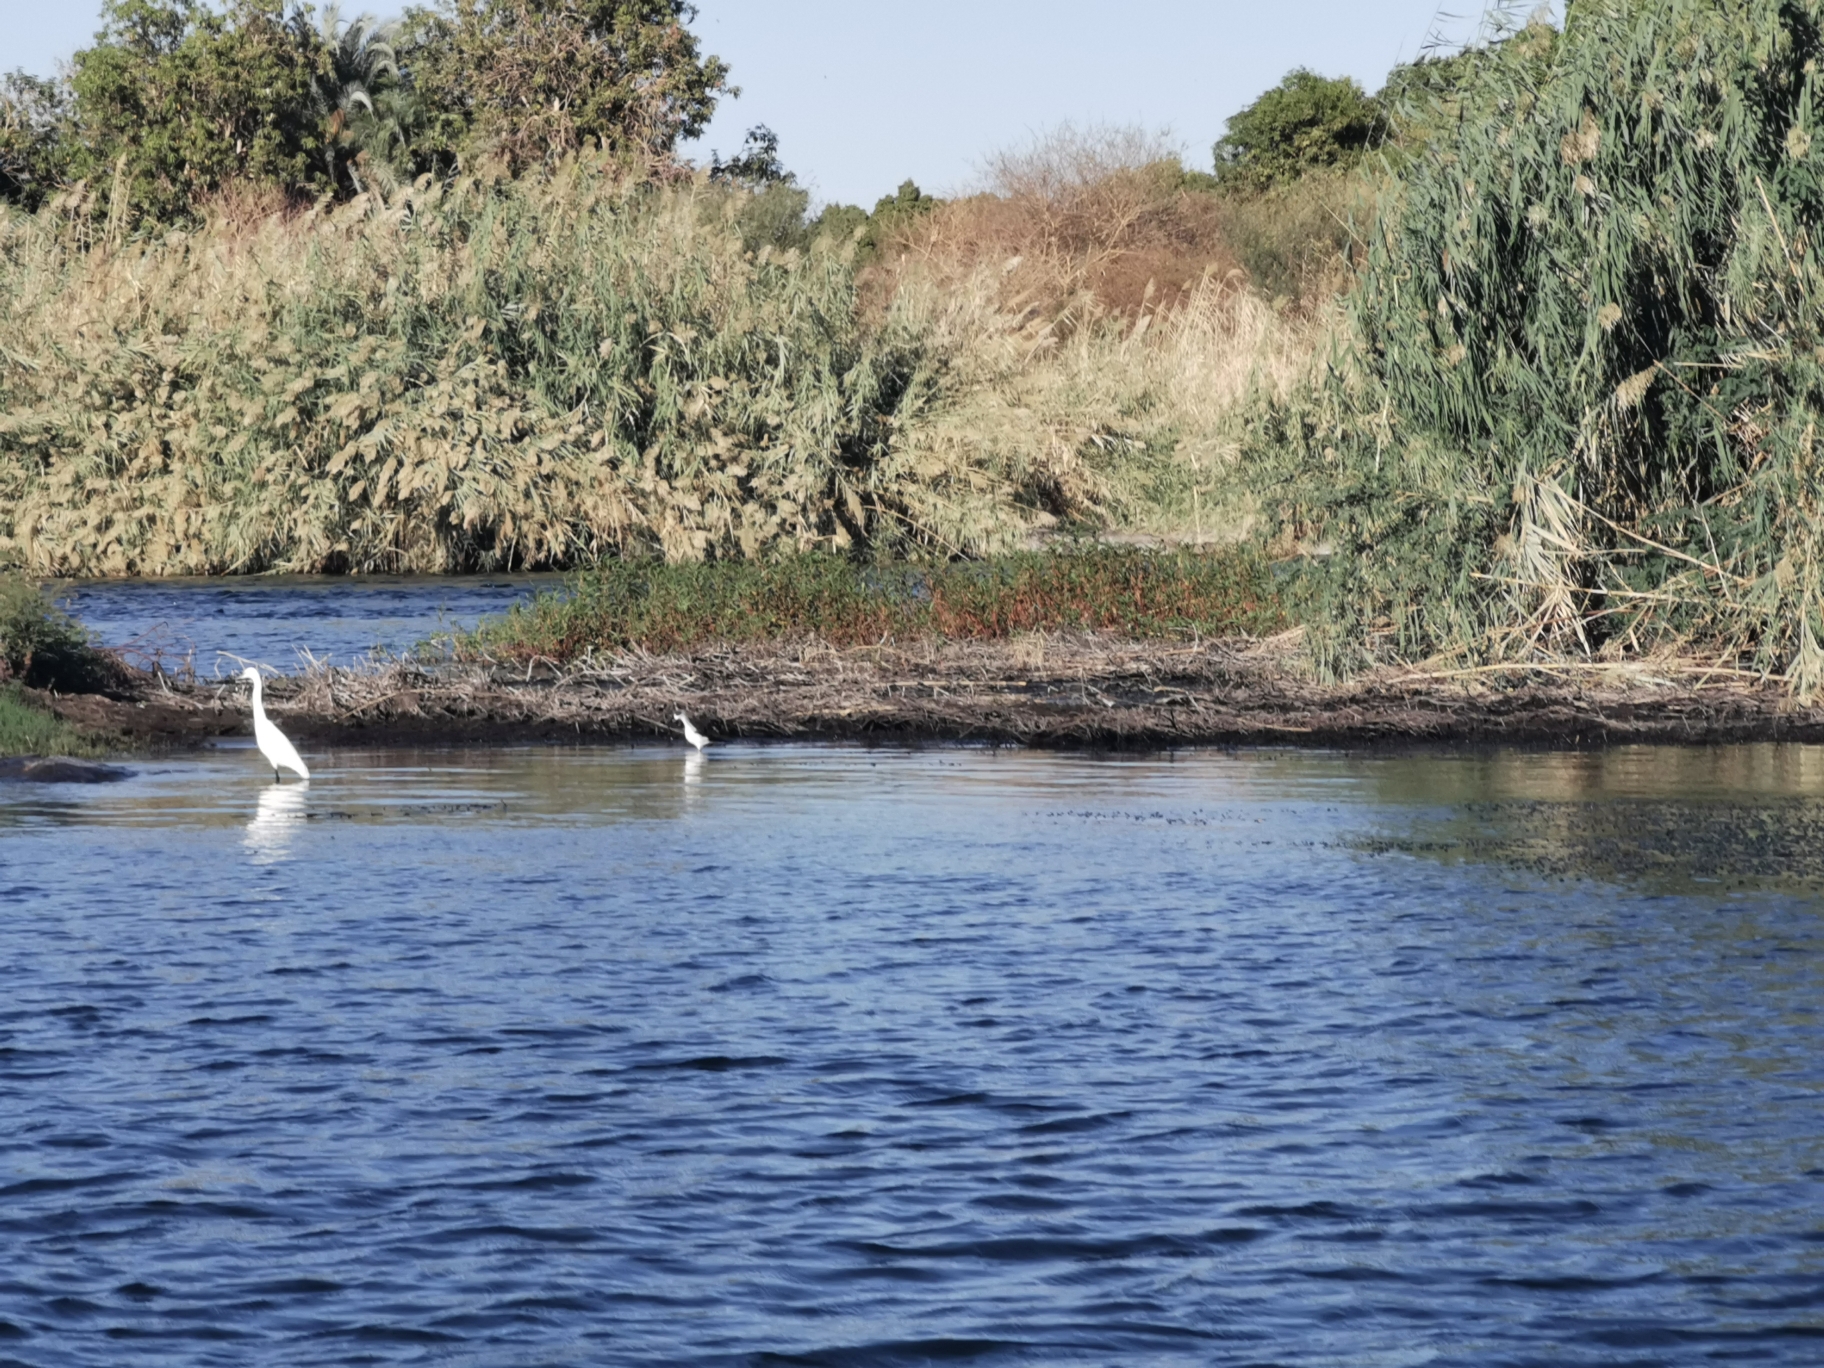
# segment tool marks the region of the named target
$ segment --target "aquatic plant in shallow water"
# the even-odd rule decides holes
[[[1520,658],[1567,650],[1625,654],[1696,643],[1785,675],[1805,693],[1824,682],[1820,593],[1824,588],[1824,508],[1818,504],[1819,416],[1824,410],[1824,278],[1814,234],[1824,212],[1824,129],[1816,112],[1824,5],[1808,0],[1582,0],[1561,35],[1538,23],[1507,36],[1454,95],[1453,109],[1384,197],[1351,309],[1352,335],[1319,381],[1260,413],[1249,442],[1263,497],[1286,540],[1328,541],[1337,553],[1305,576],[1302,606],[1320,662],[1339,669],[1388,655]]]

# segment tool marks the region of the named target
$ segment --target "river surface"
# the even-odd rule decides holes
[[[48,583],[50,592],[106,646],[127,648],[130,662],[147,667],[156,662],[172,673],[187,668],[207,678],[236,674],[250,662],[285,673],[294,673],[313,661],[349,667],[374,654],[403,654],[434,638],[472,629],[481,620],[529,599],[537,590],[560,587],[564,577],[550,573],[489,576],[294,576],[107,580]]]
[[[1117,758],[940,748],[916,751],[723,745],[697,757],[678,747],[316,752],[311,783],[279,786],[245,745],[135,767],[124,783],[0,788],[0,1364],[79,1365],[528,1364],[1814,1365],[1824,1360],[1824,751],[1798,747],[1362,756],[1270,751]]]

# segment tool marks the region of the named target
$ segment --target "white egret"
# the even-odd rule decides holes
[[[710,743],[710,739],[697,730],[684,712],[678,711],[673,717],[682,724],[684,738],[699,752]]]
[[[241,673],[252,685],[251,700],[255,738],[258,749],[274,769],[275,782],[282,781],[281,769],[289,769],[305,780],[309,779],[309,771],[295,747],[266,715],[262,700],[262,681],[259,669],[249,666]]]

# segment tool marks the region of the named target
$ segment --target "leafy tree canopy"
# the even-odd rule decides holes
[[[598,141],[632,165],[648,170],[671,166],[677,142],[703,132],[721,95],[738,93],[728,83],[728,68],[718,57],[704,56],[687,24],[696,12],[687,0],[445,0],[437,8],[408,11],[397,47],[423,108],[422,154],[437,160],[492,155],[516,172]]]
[[[700,134],[728,86],[726,64],[700,53],[688,0],[438,0],[386,25],[364,14],[345,22],[333,2],[319,12],[301,0],[103,0],[103,26],[92,45],[77,54],[67,81],[42,81],[19,73],[0,81],[0,198],[34,207],[60,182],[87,180],[96,204],[129,219],[184,220],[231,183],[268,187],[295,199],[353,193],[425,171],[445,172],[492,156],[514,173],[599,142],[641,174],[670,172],[677,142]],[[729,170],[758,184],[751,172],[783,176],[773,144],[746,148]]]
[[[219,10],[191,0],[106,0],[96,44],[76,54],[70,79],[75,131],[67,173],[103,185],[120,184],[133,211],[162,220],[186,217],[203,198],[240,179],[296,193],[331,188],[322,159],[324,132],[313,116],[313,88],[324,56],[306,27],[290,23],[283,0],[230,0]]]
[[[795,184],[795,175],[785,168],[778,154],[778,137],[766,125],[758,125],[748,130],[741,152],[725,161],[718,152],[713,152],[709,176],[713,180],[757,189],[772,184]]]
[[[1218,178],[1245,188],[1262,188],[1292,180],[1312,169],[1350,165],[1383,135],[1386,121],[1381,105],[1350,78],[1325,78],[1302,67],[1293,71],[1244,110],[1227,120],[1225,136],[1213,146]]]
[[[0,76],[0,200],[35,209],[62,179],[67,150],[65,135],[70,114],[67,91],[58,83],[17,71]]]

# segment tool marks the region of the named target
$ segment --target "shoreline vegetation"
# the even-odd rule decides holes
[[[1797,705],[1782,685],[1746,670],[1688,658],[1445,668],[1380,667],[1342,682],[1314,678],[1301,627],[1286,625],[1268,566],[1246,551],[1154,553],[1093,547],[887,574],[832,557],[801,557],[767,566],[621,565],[412,657],[347,668],[320,667],[271,682],[267,707],[299,742],[348,746],[642,739],[675,734],[672,714],[682,707],[717,739],[822,739],[893,743],[956,742],[1121,749],[1203,744],[1381,745],[1406,743],[1603,745],[1635,742],[1824,741],[1824,708]],[[10,595],[0,638],[50,642],[34,659],[8,655],[10,681],[0,685],[0,755],[89,756],[190,746],[249,730],[243,693],[232,684],[129,668],[28,587]],[[0,778],[85,778],[84,773],[0,769]]]
[[[942,726],[981,737],[1264,737],[1267,713],[1214,705],[1233,674],[1320,737],[1376,736],[1381,713],[1418,735],[1504,735],[1504,716],[1554,717],[1563,735],[1804,735],[1824,681],[1824,524],[1816,443],[1824,401],[1824,126],[1824,0],[1579,0],[1561,25],[1502,19],[1465,52],[1396,69],[1381,93],[1297,71],[1233,119],[1206,173],[1142,132],[1064,128],[990,160],[977,192],[937,201],[909,181],[870,210],[830,205],[815,216],[764,128],[733,159],[691,168],[675,150],[727,91],[728,70],[698,51],[682,0],[488,0],[311,30],[280,0],[239,0],[215,14],[169,0],[110,0],[110,25],[64,86],[9,77],[0,106],[0,559],[0,567],[35,576],[575,569],[571,587],[457,642],[452,663],[397,662],[423,716],[467,717],[465,697],[527,719],[505,683],[519,670],[559,718],[609,734],[646,726],[633,702],[578,704],[591,670],[667,679],[742,735]],[[178,104],[126,100],[245,49],[277,65],[230,101],[293,100],[262,114],[278,143],[220,142]],[[1110,713],[1053,726],[1043,700],[910,707],[892,681],[922,659],[943,698],[1006,695],[1032,652],[1075,660],[1080,706]],[[876,665],[830,664],[832,697],[777,712],[688,692],[729,660],[775,662],[782,699],[809,659],[849,663],[874,650]],[[602,97],[538,127],[513,124],[518,86],[563,77]],[[567,63],[608,60],[618,43],[671,74],[655,88]],[[1127,688],[1132,670],[1206,700],[1169,716]],[[300,682],[327,727],[368,684]],[[536,14],[549,51],[525,49],[508,19]]]
[[[1080,632],[1028,633],[1006,638],[837,647],[811,640],[706,647],[686,653],[609,652],[566,666],[392,661],[364,670],[325,668],[271,682],[267,710],[303,748],[641,741],[676,735],[673,713],[682,708],[716,741],[825,740],[886,744],[961,743],[1120,750],[1199,745],[1305,746],[1714,744],[1751,741],[1824,742],[1824,707],[1796,705],[1779,683],[1691,659],[1428,672],[1384,667],[1340,683],[1318,683],[1300,666],[1301,638],[1295,631],[1261,641],[1230,639],[1191,645]],[[107,734],[115,749],[158,750],[200,744],[250,729],[244,699],[232,686],[163,681],[123,695],[24,693],[29,704],[83,735]]]
[[[574,156],[535,177],[493,183],[477,175],[293,214],[241,214],[225,203],[203,225],[113,247],[88,241],[84,190],[0,226],[0,560],[39,576],[475,571],[578,568],[630,557],[681,561],[766,559],[815,551],[873,559],[969,558],[1015,549],[1062,527],[1232,539],[1244,534],[1229,478],[1237,408],[1260,388],[1289,385],[1325,325],[1246,287],[1214,239],[1182,244],[1183,260],[1147,250],[1149,233],[1190,232],[1206,212],[1171,161],[1107,171],[1069,140],[1034,151],[1032,163],[1097,180],[1048,192],[1063,206],[1102,194],[1110,177],[1134,183],[1065,244],[1025,243],[1057,205],[992,196],[927,210],[905,226],[893,265],[858,266],[855,241],[749,246],[742,216],[760,197],[716,184],[626,185],[602,154]],[[1161,299],[1153,273],[1136,284],[1108,274],[1123,262],[1192,276]],[[1103,299],[1084,279],[1091,271],[1133,299]]]
[[[142,679],[115,654],[97,647],[79,623],[47,600],[34,585],[16,577],[0,574],[0,759],[19,756],[92,758],[133,744],[127,734],[107,725],[77,725],[58,715],[50,704],[57,695],[124,699],[136,690]]]

